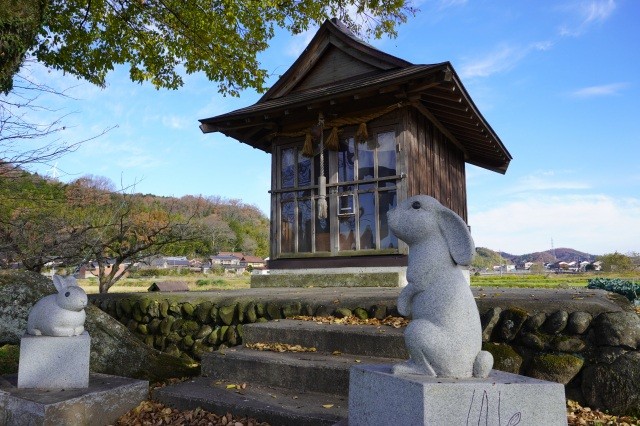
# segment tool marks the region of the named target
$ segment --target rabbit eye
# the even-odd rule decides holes
[[[67,291],[65,294],[65,297],[69,297],[70,296],[70,292]]]
[[[413,209],[420,209],[421,207],[421,203],[418,201],[414,201],[411,206],[412,206]]]

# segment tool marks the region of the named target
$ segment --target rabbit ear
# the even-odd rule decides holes
[[[60,292],[66,287],[66,282],[62,276],[58,275],[53,275],[52,279],[53,283],[59,293]]]
[[[460,216],[451,210],[443,206],[438,213],[438,225],[447,243],[450,254],[456,264],[465,266],[470,265],[475,253],[475,246],[467,226]]]
[[[77,282],[74,276],[70,275],[65,277],[60,275],[54,275],[53,278],[53,282],[58,292],[60,292],[64,289],[71,286],[77,286]]]
[[[75,276],[71,275],[70,275],[66,277],[66,285],[67,287],[72,286],[78,286]]]

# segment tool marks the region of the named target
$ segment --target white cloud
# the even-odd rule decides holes
[[[501,45],[493,51],[488,53],[477,59],[470,60],[460,66],[460,75],[462,78],[485,77],[512,69],[527,53],[527,49],[522,50],[512,46],[506,45]]]
[[[547,41],[543,41],[537,42],[532,43],[532,48],[539,51],[547,51],[551,49],[554,46],[555,42],[548,40]]]
[[[117,160],[116,164],[124,169],[149,169],[158,167],[166,163],[166,162],[154,157],[149,155],[139,154],[124,154]]]
[[[293,36],[286,47],[285,54],[291,57],[298,57],[304,50],[310,42],[316,33],[319,28],[312,27],[299,34]]]
[[[439,8],[440,10],[445,9],[451,7],[456,7],[463,6],[467,4],[468,0],[440,0],[439,3]]]
[[[571,16],[569,18],[570,22],[563,24],[560,29],[560,36],[571,36],[576,37],[581,35],[588,30],[590,26],[604,22],[610,17],[616,8],[615,0],[591,0],[587,1],[580,1],[572,3],[565,7],[569,12]]]
[[[623,89],[629,86],[629,84],[622,82],[620,83],[614,83],[602,85],[585,87],[574,91],[571,94],[572,96],[581,98],[585,98],[601,96],[608,96],[617,95]]]
[[[575,180],[567,179],[566,175],[573,174],[569,171],[536,171],[536,172],[519,178],[515,185],[506,192],[512,194],[530,194],[531,192],[548,191],[561,191],[589,189],[592,186],[585,182]]]
[[[603,195],[593,195],[543,196],[532,196],[527,199],[509,200],[481,211],[476,211],[470,206],[469,221],[476,245],[509,252],[515,254],[523,254],[550,249],[552,237],[556,247],[567,247],[593,254],[602,254],[617,251],[624,253],[632,251],[640,251],[640,199],[635,198],[619,199]]]
[[[169,127],[173,129],[183,129],[190,128],[195,126],[195,119],[188,119],[184,117],[180,117],[175,115],[168,116],[162,116],[162,123],[165,127]]]

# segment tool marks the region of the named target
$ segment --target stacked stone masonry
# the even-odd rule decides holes
[[[580,401],[592,407],[604,409],[617,413],[640,415],[640,320],[636,313],[628,311],[598,313],[557,311],[552,313],[530,312],[520,308],[495,306],[481,313],[483,333],[483,348],[493,354],[495,360],[494,369],[565,384],[568,398]],[[216,303],[209,301],[181,301],[174,297],[162,299],[131,295],[130,297],[93,299],[93,303],[125,325],[148,345],[170,354],[200,360],[203,354],[224,347],[229,347],[242,344],[243,324],[275,320],[299,315],[318,316],[336,315],[340,317],[355,315],[361,318],[383,318],[389,315],[398,315],[396,307],[384,305],[362,306],[340,306],[312,305],[299,302],[288,303],[243,301]]]

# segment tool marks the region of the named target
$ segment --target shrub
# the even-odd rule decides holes
[[[592,289],[601,289],[617,293],[623,295],[628,299],[636,304],[640,303],[640,284],[617,278],[610,279],[608,278],[595,278],[589,280],[587,288]]]
[[[227,284],[226,283],[223,279],[200,279],[195,282],[195,283],[197,287],[201,287],[211,285],[223,286]]]

